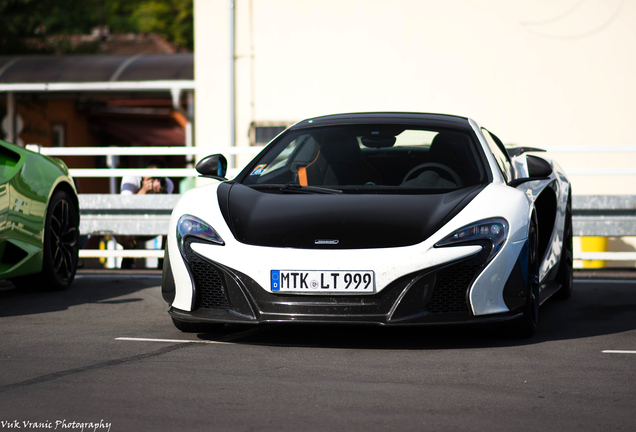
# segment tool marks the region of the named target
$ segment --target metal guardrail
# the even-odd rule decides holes
[[[122,235],[153,236],[166,235],[171,213],[181,195],[150,195],[146,196],[124,195],[79,194],[81,214],[80,232],[84,235]],[[575,236],[590,236],[613,237],[636,236],[636,195],[604,196],[575,196],[573,198],[573,232]],[[164,252],[153,250],[112,250],[108,251],[98,250],[80,250],[80,257],[161,257]],[[636,261],[636,252],[576,252],[574,259],[581,260]]]
[[[573,235],[578,236],[620,237],[627,236],[636,236],[636,195],[573,195],[572,205],[573,209]]]
[[[80,220],[80,233],[94,235],[123,235],[156,236],[167,234],[170,216],[181,195],[113,195],[91,194],[78,194],[81,215]]]
[[[632,195],[574,195],[572,204],[573,208],[573,235],[580,236],[615,237],[636,236],[636,196]],[[577,252],[574,259],[587,260],[616,261],[636,261],[636,252]]]
[[[168,234],[168,227],[171,213],[181,195],[132,195],[98,194],[79,194],[80,220],[80,234],[85,235],[102,235],[111,236],[122,235],[145,236],[159,236]],[[119,250],[115,249],[106,250],[99,249],[80,249],[79,256],[83,258],[163,258],[164,250],[138,249]]]

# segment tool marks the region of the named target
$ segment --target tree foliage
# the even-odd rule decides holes
[[[182,47],[193,50],[193,0],[0,0],[0,54],[25,54],[32,53],[71,52],[75,49],[62,38],[55,39],[54,36],[66,35],[89,34],[94,27],[107,26],[112,33],[155,33]]]

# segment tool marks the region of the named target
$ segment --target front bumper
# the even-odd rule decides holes
[[[520,314],[515,312],[478,316],[472,314],[468,299],[468,290],[485,265],[490,250],[487,246],[479,253],[467,258],[410,274],[397,279],[379,293],[359,296],[274,294],[267,291],[247,275],[198,254],[187,244],[185,248],[185,264],[195,285],[191,311],[182,310],[171,306],[168,312],[176,319],[189,322],[234,323],[306,322],[311,323],[358,323],[388,325],[452,324],[476,322],[490,322],[516,318]],[[169,266],[164,273],[163,290],[164,298],[170,303],[174,297],[172,276]],[[169,258],[164,261],[169,265]]]

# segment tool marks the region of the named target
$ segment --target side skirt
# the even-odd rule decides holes
[[[561,285],[554,281],[550,281],[540,286],[540,305],[542,305],[554,295],[561,287]]]

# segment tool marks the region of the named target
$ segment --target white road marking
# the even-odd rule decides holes
[[[114,340],[129,341],[156,342],[169,343],[197,343],[220,344],[231,344],[228,342],[217,341],[207,340],[188,340],[166,339],[140,338],[123,337],[119,337]]]
[[[231,344],[231,341],[247,336],[265,331],[266,327],[264,326],[251,329],[227,335],[219,341],[213,340],[199,340],[201,339],[193,340],[165,339],[147,338],[121,337],[115,338],[115,340],[128,341],[154,342],[169,343],[196,343],[219,344]]]
[[[603,353],[618,354],[636,354],[636,350],[605,350],[601,352]]]

